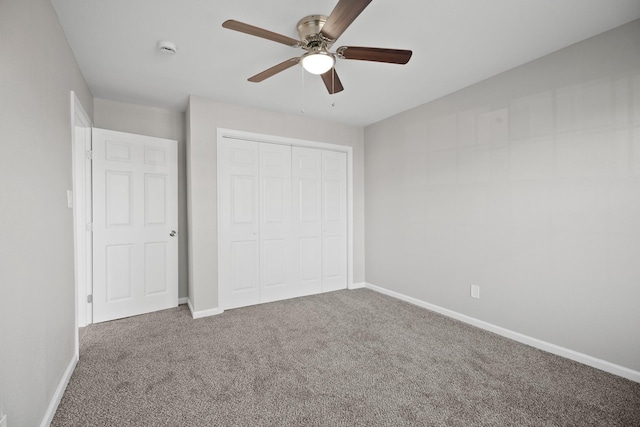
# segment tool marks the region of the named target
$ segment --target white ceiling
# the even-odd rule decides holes
[[[302,54],[302,50],[222,28],[223,20],[234,19],[298,39],[295,25],[299,19],[310,14],[330,14],[338,0],[51,0],[89,87],[95,97],[184,111],[190,94],[225,102],[363,126],[427,102],[504,71],[640,17],[640,0],[374,0],[336,42],[335,47],[346,45],[413,49],[413,56],[407,66],[358,61],[338,60],[336,68],[346,90],[330,96],[319,77],[304,73],[298,65],[260,83],[249,83],[247,78],[284,60]],[[156,48],[158,40],[169,40],[177,45],[178,53],[173,56],[160,53]]]

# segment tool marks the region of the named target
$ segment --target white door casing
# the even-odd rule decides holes
[[[92,304],[88,302],[87,295],[91,295],[92,285],[92,236],[88,225],[91,221],[91,162],[86,153],[91,150],[91,130],[92,122],[75,93],[70,91],[71,111],[72,151],[73,199],[74,239],[74,255],[76,298],[76,327],[83,327],[92,322]],[[76,332],[76,354],[78,354],[79,344],[79,338]]]
[[[178,303],[177,172],[177,141],[93,128],[93,263],[93,322],[100,322],[175,307]]]
[[[75,218],[76,262],[77,301],[78,327],[84,327],[92,322],[92,305],[88,300],[87,295],[91,295],[92,281],[92,234],[90,230],[90,225],[92,218],[91,195],[91,161],[86,154],[91,151],[91,127],[85,127],[75,126],[74,131],[74,198],[73,202]]]
[[[347,182],[346,178],[347,170],[346,153],[322,150],[322,157],[322,279],[322,291],[324,292],[347,288]]]
[[[219,188],[219,202],[226,209],[219,209],[219,283],[226,284],[219,290],[223,309],[259,303],[260,299],[259,280],[259,205],[259,143],[250,141],[221,140],[218,144],[218,154],[219,174],[226,183]]]

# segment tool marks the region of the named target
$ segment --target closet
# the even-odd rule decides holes
[[[265,142],[259,142],[226,137],[218,141],[219,217],[219,296],[222,310],[347,288],[347,154],[343,152]]]

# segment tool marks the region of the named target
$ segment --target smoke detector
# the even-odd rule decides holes
[[[166,54],[171,55],[175,54],[177,51],[176,45],[174,43],[167,41],[159,41],[158,43],[158,47],[159,51]]]

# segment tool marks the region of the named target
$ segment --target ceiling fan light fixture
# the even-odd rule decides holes
[[[302,56],[301,63],[305,70],[312,74],[320,75],[325,73],[333,67],[335,63],[335,58],[332,54],[325,50],[318,50],[316,51],[310,51]]]
[[[306,16],[299,21],[296,28],[299,40],[258,27],[231,19],[223,22],[222,27],[289,46],[302,49],[306,51],[302,56],[290,58],[249,78],[248,81],[258,83],[298,64],[302,65],[303,70],[315,75],[319,74],[330,95],[341,92],[344,88],[334,68],[337,58],[351,60],[355,60],[397,64],[407,64],[413,53],[409,50],[366,47],[342,46],[334,52],[329,51],[340,36],[373,0],[337,0],[337,4],[329,16],[319,15],[312,15]]]

